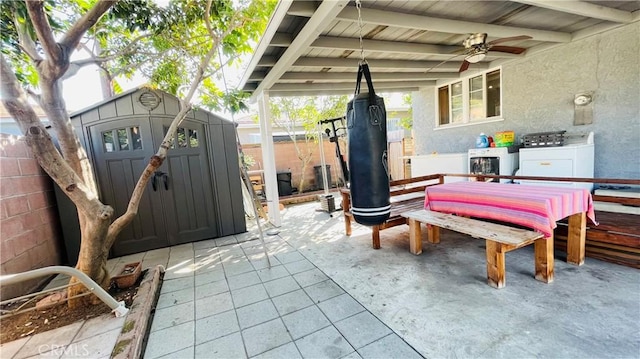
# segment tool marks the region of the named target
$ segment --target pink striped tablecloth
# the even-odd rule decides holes
[[[585,189],[479,182],[456,182],[426,187],[425,193],[425,209],[442,212],[501,221],[516,224],[541,232],[546,236],[551,236],[558,220],[577,213],[586,212],[589,219],[597,226],[591,194]]]

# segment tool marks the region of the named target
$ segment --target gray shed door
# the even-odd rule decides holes
[[[202,124],[185,120],[178,130],[173,145],[164,163],[152,177],[141,199],[138,214],[130,225],[125,228],[112,248],[112,255],[119,256],[198,240],[217,237],[217,231],[213,203],[213,198],[204,128]],[[150,159],[155,153],[171,121],[170,119],[141,117],[114,121],[90,127],[96,170],[103,200],[115,208],[116,216],[123,214],[127,207],[130,196],[140,175]]]

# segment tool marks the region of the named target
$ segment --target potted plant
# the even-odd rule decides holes
[[[118,288],[123,289],[129,288],[135,284],[141,274],[141,262],[133,262],[124,265],[123,269],[117,275],[112,278],[112,282],[115,283]]]

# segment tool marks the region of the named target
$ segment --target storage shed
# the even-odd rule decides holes
[[[151,179],[140,203],[138,214],[132,223],[123,230],[111,250],[111,256],[120,256],[185,243],[246,232],[235,127],[233,123],[206,111],[195,109],[190,111],[178,128],[171,148],[164,163]],[[170,124],[179,111],[179,99],[165,92],[142,87],[124,93],[71,115],[72,123],[89,155],[93,165],[102,201],[114,207],[117,217],[125,212],[131,194],[139,176],[151,157],[157,150]],[[64,201],[59,200],[61,220],[70,265],[76,262],[79,249],[80,237],[75,209],[65,195]]]

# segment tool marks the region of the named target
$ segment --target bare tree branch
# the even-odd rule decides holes
[[[138,69],[142,72],[144,73],[144,71],[140,68],[142,64],[162,59],[164,55],[164,53],[160,54],[158,54],[148,58],[146,60],[129,64],[125,66],[124,66],[116,71],[111,71],[112,76],[115,77],[119,76],[134,69]]]
[[[95,56],[92,51],[84,44],[79,45],[88,52],[91,58],[77,60],[70,63],[70,68],[64,76],[66,78],[73,76],[82,67],[90,65],[96,65],[109,74],[113,78],[133,69],[139,68],[142,64],[151,62],[160,59],[167,54],[170,50],[165,50],[159,53],[147,52],[141,51],[135,48],[134,45],[143,39],[153,36],[151,34],[144,34],[137,37],[122,50],[107,56]],[[132,63],[123,67],[116,71],[110,71],[105,67],[102,64],[116,59],[125,55],[135,54],[150,57],[143,61]]]
[[[207,2],[205,12],[205,24],[208,32],[210,36],[214,37],[214,34],[212,30],[210,18],[210,14],[212,2],[212,0],[207,0]]]
[[[47,17],[44,11],[44,1],[40,0],[36,0],[32,1],[26,1],[28,13],[39,40],[48,58],[55,62],[59,61],[62,57],[61,50],[55,40],[52,29],[50,25]]]
[[[2,94],[2,103],[16,121],[25,135],[28,143],[39,164],[79,208],[100,216],[100,218],[107,219],[112,216],[113,210],[100,202],[92,189],[87,187],[83,181],[68,164],[54,145],[46,129],[31,106],[27,101],[26,96],[15,75],[2,54],[0,54],[0,87]]]
[[[203,75],[203,79],[208,78],[214,75],[234,60],[240,57],[238,56],[240,55],[234,55],[226,60],[223,64],[221,64],[214,69],[214,71],[207,73]]]
[[[139,36],[131,40],[124,49],[118,51],[107,56],[92,56],[96,63],[101,63],[113,60],[119,57],[135,53],[142,53],[139,51],[134,46],[143,39],[153,36],[152,34],[148,33]]]
[[[151,157],[136,185],[131,196],[126,212],[118,218],[108,228],[106,248],[110,248],[113,244],[122,228],[131,222],[138,212],[139,203],[149,179],[154,171],[161,166],[167,155],[168,150],[173,140],[174,133],[186,115],[192,108],[191,101],[204,77],[204,73],[216,52],[220,43],[215,41],[208,52],[201,60],[195,75],[192,81],[186,96],[180,100],[180,104],[181,110],[176,116],[167,130],[166,134],[155,155]]]
[[[32,107],[27,101],[26,97],[23,92],[13,71],[7,62],[3,54],[0,53],[0,88],[2,96],[2,102],[12,116],[18,124],[23,134],[26,133],[29,127],[39,125],[41,123]]]
[[[169,148],[173,139],[173,134],[181,121],[191,109],[190,101],[195,91],[190,91],[191,96],[188,101],[180,99],[181,109],[172,122],[156,154],[152,156],[149,162],[143,171],[132,193],[126,212],[115,220],[109,227],[107,234],[106,248],[110,248],[117,238],[118,233],[127,225],[132,221],[137,214],[140,201],[144,192],[149,179],[156,169],[160,167],[166,157]]]
[[[41,104],[41,98],[40,94],[37,93],[30,89],[27,89],[26,91],[30,98],[31,98],[42,107]]]
[[[116,3],[116,0],[101,0],[81,17],[65,34],[60,42],[60,45],[68,49],[72,49],[76,48],[86,31],[96,24],[106,11]]]
[[[18,20],[16,16],[14,16],[14,23],[18,34],[19,42],[21,49],[35,62],[43,60],[36,48],[35,43],[27,33],[25,24]]]

